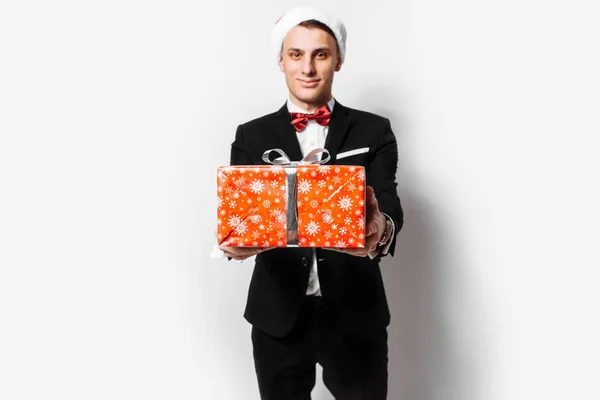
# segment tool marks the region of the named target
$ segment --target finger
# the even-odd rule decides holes
[[[357,248],[355,249],[347,249],[347,253],[351,255],[361,257],[365,257],[367,254],[367,249],[363,248]]]
[[[373,235],[367,239],[365,244],[365,248],[368,249],[367,253],[369,253],[375,250],[376,250],[379,240],[375,235]]]
[[[360,252],[365,249],[358,249],[352,248],[354,249],[342,248],[324,248],[324,249],[352,255],[355,256],[361,256]]]
[[[370,192],[373,194],[367,199],[366,210],[366,214],[367,222],[368,224],[371,220],[379,218],[380,210],[379,212],[378,201],[375,196],[374,192]]]
[[[373,215],[370,220],[367,224],[365,232],[366,232],[366,237],[370,237],[370,236],[380,232],[383,227],[381,223],[381,219],[377,215]]]
[[[227,257],[233,258],[237,260],[244,259],[258,254],[266,248],[248,247],[235,247],[223,246],[221,249]]]
[[[256,255],[261,253],[265,251],[274,249],[277,247],[248,247],[244,248],[239,248],[242,253],[245,253],[251,255]]]
[[[265,250],[262,248],[247,248],[249,249],[244,249],[243,253],[242,251],[241,253],[249,257],[260,253]]]
[[[366,257],[370,251],[366,247],[364,248],[324,248],[324,249],[348,254],[354,256],[362,257]]]
[[[367,186],[366,196],[366,202],[368,207],[372,208],[377,205],[377,200],[375,195],[374,190],[371,186]]]
[[[366,189],[366,195],[367,199],[372,196],[374,196],[374,190],[372,186],[367,186]]]

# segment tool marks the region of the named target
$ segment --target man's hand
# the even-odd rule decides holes
[[[254,256],[264,251],[269,250],[275,247],[235,247],[225,246],[219,245],[219,249],[223,251],[227,257],[229,257],[239,261],[244,260],[252,256]]]
[[[379,211],[378,202],[375,196],[373,188],[367,185],[366,192],[366,211],[365,248],[328,248],[328,250],[333,250],[350,254],[355,256],[366,257],[370,253],[376,249],[378,243],[382,238],[386,225],[386,217]]]

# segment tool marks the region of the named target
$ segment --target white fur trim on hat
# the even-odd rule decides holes
[[[313,7],[301,7],[288,12],[281,17],[276,23],[271,34],[271,39],[275,50],[277,63],[280,61],[281,48],[285,37],[290,30],[299,24],[305,21],[314,19],[328,26],[334,34],[339,48],[342,62],[344,61],[346,48],[346,28],[340,19],[321,10]]]

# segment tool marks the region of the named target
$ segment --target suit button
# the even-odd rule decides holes
[[[301,263],[302,261],[302,265],[304,266],[307,266],[308,265],[308,261],[307,258],[303,257]]]

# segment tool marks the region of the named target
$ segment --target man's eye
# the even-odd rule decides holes
[[[317,53],[317,57],[322,58],[323,58],[327,57],[327,53]]]
[[[300,57],[300,53],[291,53],[291,55],[290,53],[291,57],[296,58]]]

